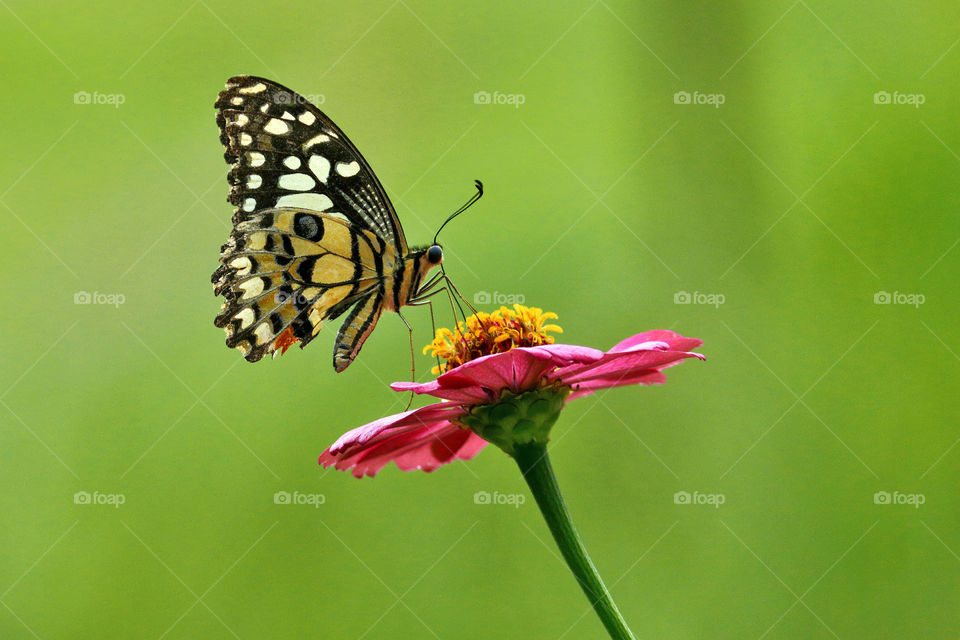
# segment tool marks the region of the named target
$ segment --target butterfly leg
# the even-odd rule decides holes
[[[400,312],[398,311],[398,315],[408,329],[410,353],[411,357],[411,381],[416,383],[414,346],[413,341],[413,330],[411,326]],[[410,407],[415,394],[411,390],[409,399],[404,411],[408,411]]]
[[[419,306],[428,305],[430,312],[431,320],[432,336],[436,337],[437,333],[434,309],[432,303],[433,302],[431,297],[425,297],[408,303],[409,306]],[[437,364],[438,373],[442,371],[441,362],[439,356],[435,356]],[[445,288],[441,288],[441,289],[434,291],[429,294],[431,296],[445,290]]]

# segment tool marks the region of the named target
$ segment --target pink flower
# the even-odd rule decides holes
[[[587,347],[561,344],[542,344],[538,346],[521,346],[467,360],[427,383],[399,382],[390,385],[393,390],[435,396],[440,402],[380,419],[345,433],[319,457],[321,466],[353,471],[355,477],[373,476],[391,460],[402,470],[433,470],[452,461],[471,459],[489,443],[458,421],[479,405],[492,405],[499,402],[504,391],[515,395],[543,389],[553,389],[564,395],[567,401],[585,396],[601,389],[634,384],[663,384],[666,379],[663,370],[691,357],[706,359],[690,350],[702,345],[702,340],[684,337],[671,331],[655,330],[635,335],[622,341],[606,352]]]

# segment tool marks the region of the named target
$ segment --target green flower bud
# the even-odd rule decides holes
[[[508,390],[503,390],[497,403],[485,405],[476,405],[471,408],[470,413],[460,418],[459,422],[484,439],[500,448],[509,455],[514,456],[517,446],[532,443],[547,444],[550,431],[560,414],[571,389],[563,387],[555,388],[551,387],[515,394]]]

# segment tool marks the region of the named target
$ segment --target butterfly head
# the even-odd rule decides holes
[[[441,246],[437,244],[434,244],[427,249],[426,254],[426,260],[429,265],[434,266],[439,265],[443,260],[443,251]]]

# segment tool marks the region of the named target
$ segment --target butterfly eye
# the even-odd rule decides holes
[[[431,264],[438,264],[442,261],[443,257],[443,253],[442,248],[438,245],[433,245],[428,249],[427,254],[427,261]]]

